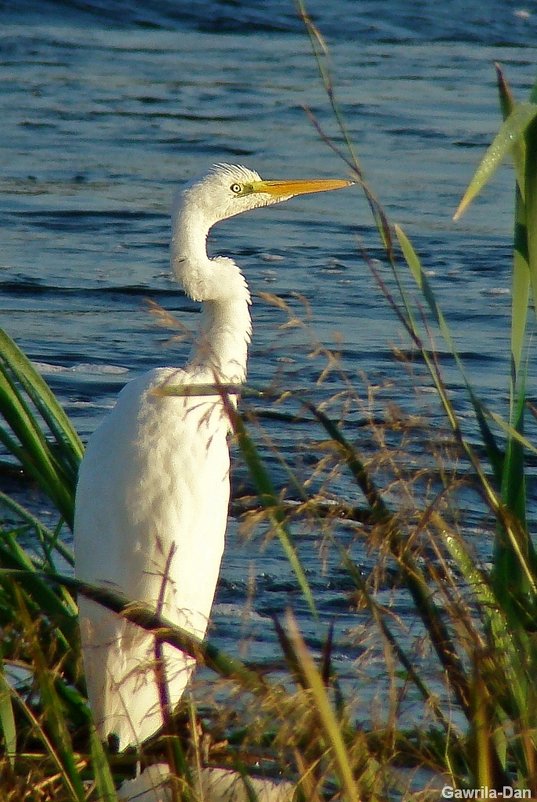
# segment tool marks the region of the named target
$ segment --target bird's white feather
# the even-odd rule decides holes
[[[90,439],[80,471],[75,510],[75,566],[77,578],[118,590],[130,600],[143,602],[200,638],[205,634],[216,585],[224,543],[229,494],[228,414],[220,395],[163,395],[162,386],[244,382],[246,374],[247,351],[251,333],[249,290],[240,270],[230,258],[209,258],[206,249],[207,232],[219,220],[305,192],[339,188],[348,182],[263,182],[257,173],[242,166],[216,165],[205,177],[187,185],[177,196],[172,213],[171,267],[186,294],[203,303],[200,331],[187,369],[161,368],[132,381],[121,393],[114,409]],[[194,664],[184,653],[165,646],[161,655],[152,636],[99,605],[80,598],[80,623],[89,700],[100,736],[117,735],[121,749],[146,739],[166,721],[169,711],[180,699]]]
[[[116,406],[91,439],[80,471],[75,519],[77,575],[80,579],[118,589],[130,599],[147,602],[176,624],[201,637],[205,634],[223,550],[229,494],[229,457],[226,439],[229,422],[220,397],[163,397],[158,390],[165,384],[212,381],[212,377],[199,372],[192,375],[172,369],[158,369],[128,384],[120,395]],[[80,617],[89,696],[97,725],[103,737],[113,732],[118,736],[121,748],[143,740],[162,724],[154,642],[146,633],[92,602],[82,599]],[[190,675],[192,660],[170,647],[165,647],[167,684],[172,705],[179,700]]]

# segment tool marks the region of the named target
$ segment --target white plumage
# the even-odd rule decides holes
[[[116,406],[90,439],[80,470],[75,511],[75,566],[78,579],[120,591],[128,598],[149,604],[173,622],[202,638],[205,634],[223,553],[229,494],[228,418],[221,395],[166,395],[159,391],[168,385],[194,385],[221,383],[239,384],[245,380],[248,343],[251,335],[250,295],[242,273],[232,259],[207,256],[206,239],[209,229],[219,220],[299,194],[341,188],[351,183],[343,180],[262,181],[257,173],[241,166],[217,165],[202,179],[191,183],[177,196],[172,217],[171,269],[187,294],[203,303],[200,330],[186,369],[158,368],[129,383],[120,394]],[[142,742],[161,726],[182,695],[193,667],[192,659],[168,646],[158,653],[151,635],[93,602],[80,597],[80,626],[89,700],[100,737],[116,734],[120,749]]]

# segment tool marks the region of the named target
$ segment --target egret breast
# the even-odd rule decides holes
[[[81,580],[118,589],[128,598],[149,604],[174,623],[203,638],[216,586],[224,543],[229,496],[229,456],[226,437],[230,425],[220,396],[171,396],[161,394],[162,384],[183,384],[192,377],[180,370],[158,369],[130,383],[121,393],[115,408],[91,438],[80,470],[75,521],[76,574]],[[103,736],[119,729],[126,741],[140,740],[162,720],[156,674],[154,639],[94,603],[81,601],[81,627],[90,700]],[[192,660],[165,646],[167,683],[171,702],[179,700],[192,667]],[[139,703],[138,718],[132,707]],[[128,711],[121,708],[129,698]],[[128,712],[128,725],[122,721]]]

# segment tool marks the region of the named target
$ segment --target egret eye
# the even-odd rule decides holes
[[[233,193],[236,194],[240,194],[242,190],[242,186],[240,184],[236,183],[233,183],[230,188]]]

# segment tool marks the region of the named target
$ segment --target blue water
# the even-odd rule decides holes
[[[2,324],[44,372],[85,439],[96,426],[126,380],[151,366],[184,363],[190,343],[157,326],[144,301],[150,297],[195,331],[198,307],[183,296],[168,274],[169,205],[174,188],[218,161],[244,162],[266,177],[346,176],[346,167],[318,136],[303,109],[310,108],[326,131],[340,142],[302,24],[291,0],[248,2],[38,2],[0,2],[0,126],[1,178],[0,316]],[[536,8],[519,2],[443,2],[311,0],[309,10],[328,43],[338,99],[366,175],[393,221],[403,224],[419,251],[457,338],[473,383],[494,410],[506,412],[512,175],[506,166],[459,224],[450,220],[468,179],[500,122],[493,62],[500,61],[519,98],[526,98],[535,76]],[[394,349],[408,351],[409,341],[386,303],[360,253],[364,247],[374,261],[382,256],[366,203],[359,188],[303,199],[226,222],[211,235],[211,249],[233,256],[244,269],[254,296],[254,332],[249,379],[254,384],[304,388],[319,401],[347,387],[339,370],[317,385],[327,361],[322,355],[312,356],[318,342],[337,349],[355,391],[344,410],[350,434],[370,456],[376,444],[358,423],[369,414],[386,417],[394,403],[407,413],[421,413],[438,432],[441,420],[422,368],[416,363],[410,370],[394,357]],[[310,622],[278,543],[263,544],[263,531],[246,540],[232,519],[212,630],[216,643],[235,650],[238,624],[250,642],[249,657],[269,661],[276,651],[267,616],[292,604],[312,644],[320,643],[323,633]],[[297,523],[294,532],[322,614],[323,626],[336,617],[336,657],[344,674],[354,679],[354,661],[365,648],[357,631],[368,616],[355,613],[347,581],[319,523],[314,530]],[[304,479],[312,472],[313,443],[324,436],[310,424],[267,421],[264,428]],[[375,561],[354,527],[342,524],[334,531],[367,571]],[[361,501],[346,476],[327,471],[312,480],[330,495],[344,492],[352,505]],[[467,415],[468,404],[454,365],[446,358],[446,381],[458,410]],[[262,293],[276,293],[309,322],[305,327],[282,327],[288,317]],[[427,426],[406,452],[409,468],[430,459]],[[468,500],[470,526],[478,534],[485,515],[475,500]],[[259,434],[277,486],[288,480]],[[404,615],[408,602],[385,581],[382,591]],[[249,481],[238,454],[234,454],[236,489]],[[380,667],[369,655],[364,672],[376,675]],[[23,484],[15,491],[40,506]],[[291,401],[281,411],[301,412]]]

